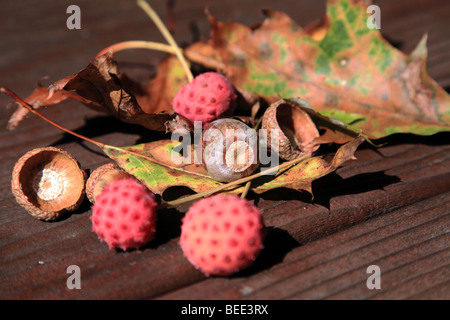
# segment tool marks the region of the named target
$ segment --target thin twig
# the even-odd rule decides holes
[[[18,103],[31,112],[50,124],[61,130],[81,139],[94,144],[106,152],[106,149],[116,150],[122,152],[138,157],[145,159],[155,164],[178,171],[180,171],[205,178],[210,178],[209,176],[199,173],[191,171],[187,172],[185,169],[170,166],[165,163],[158,160],[152,157],[141,154],[137,152],[110,145],[104,144],[102,143],[75,132],[60,125],[49,119],[36,110],[29,104],[19,97],[13,92],[6,88],[0,86],[0,92],[4,93],[14,99]]]
[[[192,49],[188,46],[184,51],[185,56],[192,62],[196,63],[205,67],[211,69],[221,72],[225,72],[226,68],[226,66],[224,63],[213,58],[205,55],[197,51]]]
[[[306,154],[300,157],[263,171],[234,181],[209,190],[176,200],[167,202],[162,205],[163,207],[168,206],[175,206],[204,197],[208,196],[221,191],[227,190],[265,175],[284,170],[305,160],[310,158],[312,154]],[[141,154],[128,150],[104,144],[77,133],[58,124],[49,119],[37,111],[29,104],[19,97],[13,92],[6,88],[0,86],[0,92],[9,96],[31,112],[57,128],[83,140],[93,143],[102,149],[109,148],[129,153],[149,160],[155,163],[159,163],[157,161]]]
[[[175,54],[176,50],[172,46],[165,44],[156,42],[148,41],[134,40],[126,41],[117,43],[110,46],[106,48],[101,51],[96,55],[97,57],[111,50],[115,53],[121,51],[131,49],[146,49],[160,51]]]
[[[27,109],[31,112],[44,120],[59,129],[79,138],[92,143],[96,145],[101,148],[104,148],[106,145],[82,135],[70,130],[70,129],[65,128],[49,119],[37,111],[29,104],[19,97],[13,92],[6,88],[2,87],[0,87],[0,92],[4,93],[12,98],[21,105]]]
[[[218,192],[223,191],[255,179],[260,177],[266,175],[286,169],[301,162],[311,158],[311,154],[309,153],[300,157],[271,168],[243,178],[234,181],[212,189],[176,200],[165,202],[169,206],[175,206],[201,198],[214,194]]]
[[[189,82],[193,81],[193,76],[188,64],[181,50],[176,43],[174,39],[166,27],[157,14],[148,3],[144,0],[137,0],[137,3],[152,20],[158,28],[166,40],[173,48],[177,57],[182,65],[184,69]]]
[[[252,181],[248,181],[246,184],[242,193],[241,196],[242,199],[245,199],[251,187],[251,185]]]

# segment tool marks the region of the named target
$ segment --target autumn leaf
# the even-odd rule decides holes
[[[164,124],[169,118],[172,111],[171,106],[164,108],[156,108],[150,109],[147,104],[147,112],[143,111],[138,102],[145,99],[146,94],[135,90],[142,95],[136,94],[128,90],[133,86],[131,80],[126,78],[122,82],[116,62],[113,60],[111,50],[104,54],[97,57],[85,68],[76,74],[64,78],[55,82],[47,88],[41,87],[37,88],[31,95],[24,100],[36,109],[42,106],[47,106],[56,104],[68,99],[73,99],[81,102],[93,109],[101,112],[105,112],[117,118],[122,121],[143,126],[148,129],[161,131],[165,129]],[[20,105],[17,110],[10,119],[8,126],[11,130],[18,124],[28,111]]]
[[[128,147],[119,148],[108,146],[103,147],[103,151],[123,169],[138,179],[143,183],[153,192],[160,195],[168,188],[174,186],[184,186],[189,188],[196,192],[200,192],[214,188],[223,184],[209,177],[201,164],[196,164],[193,157],[192,149],[188,148],[187,160],[183,162],[181,158],[179,163],[173,162],[173,153],[179,153],[177,149],[180,145],[180,142],[172,140],[160,140],[152,142]]]
[[[332,155],[330,161],[330,155],[326,156],[319,156],[313,157],[302,162],[287,170],[278,172],[275,177],[268,177],[255,180],[253,184],[253,190],[257,193],[262,193],[269,190],[281,187],[307,191],[312,194],[311,185],[313,181],[334,171],[345,162],[354,158],[354,154],[361,143],[365,140],[362,136],[358,136],[340,147],[334,155]]]
[[[120,147],[104,146],[103,151],[123,169],[145,184],[152,192],[161,195],[170,187],[182,186],[189,188],[195,192],[208,194],[215,191],[239,193],[243,190],[242,183],[221,183],[209,177],[201,164],[195,164],[192,145],[185,157],[186,161],[176,164],[173,159],[173,152],[178,154],[181,143],[173,140],[160,140],[158,141],[127,147]],[[277,170],[272,174],[257,173],[244,179],[252,182],[252,190],[259,194],[273,189],[282,187],[311,192],[311,182],[334,171],[345,162],[354,158],[354,152],[363,141],[363,137],[359,136],[340,147],[334,155],[312,157],[293,166],[278,170],[278,166],[272,168]]]
[[[57,91],[50,95],[50,91],[48,87],[43,87],[39,85],[28,97],[24,99],[24,100],[35,108],[38,108],[43,105],[51,105],[56,104],[69,98],[69,93],[62,91]],[[12,130],[16,128],[29,112],[29,110],[19,105],[8,121],[7,128],[8,130]]]
[[[369,29],[366,24],[368,16],[366,12],[367,7],[362,1],[346,0],[329,0],[323,26],[303,30],[285,12],[265,11],[266,19],[259,27],[253,28],[234,22],[220,22],[210,15],[212,45],[233,85],[239,88],[258,94],[270,102],[283,98],[299,97],[308,102],[320,113],[340,120],[356,130],[360,130],[373,139],[400,132],[426,135],[450,130],[450,97],[426,72],[426,35],[410,55],[405,54],[390,45],[381,35],[378,29]]]

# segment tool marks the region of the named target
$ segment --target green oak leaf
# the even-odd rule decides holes
[[[147,186],[152,192],[161,195],[170,187],[181,186],[187,187],[198,193],[204,193],[228,185],[214,180],[207,175],[202,166],[194,163],[181,164],[174,164],[171,156],[173,152],[179,153],[180,142],[169,140],[162,140],[128,147],[103,146],[103,151],[123,169]],[[262,193],[273,189],[282,187],[311,192],[311,182],[334,171],[346,161],[354,158],[354,153],[358,146],[365,140],[361,135],[340,147],[330,160],[323,156],[314,156],[288,169],[280,170],[275,175],[256,175],[252,182],[252,190],[257,193]],[[243,191],[243,186],[233,186],[233,188],[222,188],[219,192],[239,193]],[[186,157],[192,157],[190,151]]]
[[[172,152],[178,153],[177,147],[180,147],[180,142],[171,140],[160,140],[154,142],[119,148],[110,146],[103,147],[103,151],[123,169],[147,186],[150,190],[156,194],[162,195],[167,188],[174,186],[182,186],[187,187],[196,192],[200,192],[214,188],[223,184],[209,177],[200,164],[195,164],[193,159],[189,164],[181,163],[177,164],[172,161]],[[188,157],[192,156],[192,152],[188,152]]]
[[[427,47],[425,35],[410,56],[395,48],[384,39],[379,30],[367,28],[368,16],[366,2],[353,0],[328,0],[326,14],[322,25],[304,29],[300,28],[285,12],[265,11],[266,18],[259,27],[253,28],[234,22],[220,22],[210,15],[212,44],[233,85],[244,90],[256,93],[270,102],[297,97],[310,103],[319,112],[333,117],[362,132],[371,139],[381,138],[394,133],[410,133],[427,135],[450,130],[450,96],[426,72]]]

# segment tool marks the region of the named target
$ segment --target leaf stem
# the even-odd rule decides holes
[[[168,206],[175,206],[214,194],[215,193],[226,190],[239,185],[255,179],[260,177],[266,175],[286,169],[301,162],[311,158],[311,153],[309,153],[297,158],[289,161],[282,164],[263,171],[257,173],[234,181],[220,186],[209,190],[179,199],[171,201],[167,201],[165,204]]]
[[[161,166],[168,167],[174,170],[186,172],[183,169],[175,167],[171,167],[164,163],[152,157],[141,154],[132,150],[128,150],[123,148],[101,143],[64,127],[49,119],[36,110],[29,104],[15,94],[15,93],[8,89],[0,86],[0,92],[5,94],[14,99],[18,103],[31,112],[50,124],[61,130],[81,139],[94,144],[100,148],[108,155],[107,149],[115,150],[133,155],[137,157],[143,158],[153,163],[157,164]],[[203,178],[211,178],[208,176],[200,173],[189,171],[189,174],[195,175],[199,176]]]
[[[0,92],[1,92],[7,95],[12,98],[18,103],[24,107],[28,110],[42,119],[47,122],[59,129],[79,138],[92,143],[96,145],[101,148],[104,148],[106,145],[82,135],[77,133],[58,124],[49,119],[33,108],[30,104],[26,102],[15,94],[15,93],[6,88],[2,87],[0,87]]]
[[[174,39],[166,27],[157,14],[148,3],[144,0],[137,0],[137,3],[152,20],[158,28],[166,40],[174,50],[177,57],[182,65],[184,69],[189,82],[193,81],[193,76],[187,61],[183,55],[181,50],[176,43]]]
[[[94,144],[100,148],[107,154],[107,149],[115,150],[126,153],[131,154],[137,157],[143,158],[153,163],[163,166],[168,167],[168,165],[153,158],[139,153],[132,150],[128,150],[123,148],[105,144],[102,143],[75,132],[62,126],[51,120],[46,117],[39,112],[35,110],[32,106],[16,95],[15,93],[8,89],[0,86],[0,92],[5,94],[9,96],[25,108],[45,121],[50,124],[61,130],[81,139]],[[206,178],[210,176],[208,176],[195,172],[190,171],[189,173],[195,175]],[[175,170],[182,171],[184,170],[175,167],[169,167]]]
[[[217,193],[218,192],[230,189],[244,183],[249,182],[264,175],[266,175],[286,169],[312,157],[311,152],[300,157],[271,168],[243,178],[234,181],[209,190],[179,199],[166,202],[161,207],[170,206],[175,206]],[[49,119],[36,110],[28,103],[19,97],[13,92],[6,88],[0,86],[0,92],[9,96],[31,112],[57,128],[79,138],[92,143],[104,150],[106,148],[114,149],[131,153],[148,159],[148,157],[138,154],[132,151],[104,144],[77,133],[58,124]],[[243,194],[247,193],[251,185],[247,183]]]
[[[248,181],[246,184],[244,189],[241,195],[241,198],[244,199],[245,199],[251,187],[251,185],[252,181]],[[262,122],[262,116],[257,122],[254,127],[253,129],[256,131],[258,129]]]
[[[116,150],[117,151],[122,152],[141,158],[145,159],[155,164],[177,171],[188,173],[192,175],[195,175],[203,178],[207,178],[212,179],[211,177],[197,172],[184,170],[183,168],[179,168],[174,166],[171,166],[166,163],[160,161],[156,159],[152,156],[148,156],[132,150],[121,148],[123,147],[117,147],[109,145],[104,145],[104,147],[102,148],[104,152],[108,155],[108,151],[106,149]]]
[[[244,189],[241,195],[241,198],[244,199],[245,199],[250,189],[252,181],[248,181],[245,185]]]

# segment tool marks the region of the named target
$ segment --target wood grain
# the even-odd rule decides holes
[[[3,129],[14,109],[5,107],[10,101],[6,96],[0,96],[0,210],[0,299],[7,299],[364,299],[450,299],[449,251],[450,209],[450,134],[443,133],[428,137],[397,135],[384,139],[385,147],[375,148],[366,143],[356,153],[357,160],[347,162],[335,172],[313,182],[313,197],[306,193],[288,190],[271,191],[259,196],[250,194],[264,214],[267,231],[264,250],[253,266],[231,277],[205,277],[184,258],[178,243],[182,218],[190,204],[159,211],[156,240],[142,249],[129,252],[109,250],[91,230],[90,205],[86,199],[79,210],[55,222],[47,223],[35,219],[18,206],[10,190],[12,168],[19,157],[30,149],[50,145],[59,146],[73,154],[87,170],[92,170],[109,161],[98,148],[67,135],[32,116],[27,117],[14,132]],[[14,1],[7,0],[0,11],[0,83],[24,97],[34,89],[38,80],[46,75],[45,84],[81,70],[98,51],[113,43],[133,39],[163,40],[154,26],[132,1],[76,1],[82,11],[82,30],[70,32],[65,26],[67,6],[72,2],[43,0],[37,7],[32,0]],[[450,75],[447,54],[450,49],[448,21],[450,6],[448,1],[375,1],[382,9],[382,33],[406,52],[410,52],[426,31],[429,36],[428,72],[442,87],[450,87]],[[206,1],[176,1],[175,12],[175,38],[180,43],[190,43],[197,34],[207,38],[209,25],[203,11],[205,6],[221,20],[232,19],[249,25],[262,21],[261,9],[268,8],[288,12],[300,25],[305,26],[321,16],[325,9],[325,1]],[[128,145],[160,138],[161,134],[148,132],[87,109],[78,103],[69,101],[41,111],[61,125],[108,144]],[[163,55],[136,50],[117,55],[121,69],[131,73],[139,80],[146,81]],[[81,268],[82,290],[68,290],[66,268],[76,264]],[[369,290],[366,285],[368,265],[381,266],[381,290]],[[167,14],[164,1],[154,1],[154,7],[166,20]]]

